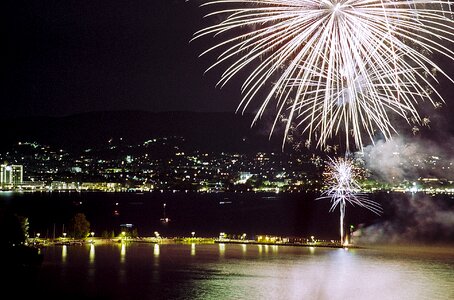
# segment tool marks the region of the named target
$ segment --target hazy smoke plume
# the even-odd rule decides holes
[[[391,199],[389,205],[393,215],[380,223],[363,228],[361,228],[354,233],[354,239],[356,243],[374,244],[372,243],[383,244],[430,243],[449,244],[454,244],[454,208],[448,196],[432,197],[428,195],[423,195],[409,194],[404,197],[399,197],[399,199]]]
[[[398,137],[386,142],[381,140],[372,145],[365,147],[362,153],[356,153],[356,157],[361,158],[364,162],[367,169],[371,171],[372,175],[387,182],[393,182],[400,181],[404,179],[416,179],[420,177],[437,177],[443,179],[454,179],[454,165],[452,165],[452,145],[448,140],[444,145],[440,146],[430,142],[415,139],[407,143],[404,137]]]
[[[408,193],[402,194],[390,193],[388,198],[383,202],[385,214],[382,222],[361,229],[355,232],[354,240],[358,243],[443,243],[454,244],[454,197],[447,195],[430,196],[422,193]],[[364,161],[365,166],[371,173],[371,177],[390,183],[398,184],[406,180],[416,180],[424,178],[438,178],[434,183],[441,186],[450,185],[454,179],[453,150],[451,141],[447,140],[442,144],[436,144],[429,141],[414,138],[410,141],[402,136],[386,142],[380,141],[373,145],[365,147],[363,153],[357,153],[356,156]]]

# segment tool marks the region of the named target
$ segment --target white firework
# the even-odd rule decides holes
[[[318,74],[313,76],[311,81],[302,82],[296,78],[288,82],[287,88],[304,88],[304,98],[297,101],[295,107],[298,114],[294,118],[298,127],[302,127],[304,132],[311,134],[314,128],[320,128],[316,146],[322,146],[324,141],[330,138],[342,129],[346,132],[351,132],[358,148],[362,146],[362,134],[358,134],[364,131],[372,141],[375,127],[386,136],[390,137],[395,130],[387,112],[390,112],[417,123],[419,116],[414,105],[419,99],[431,100],[430,95],[422,85],[413,84],[417,82],[416,73],[413,69],[408,69],[397,72],[390,70],[382,70],[371,68],[362,73],[358,73],[352,78],[338,74],[333,83],[321,69]],[[349,143],[349,134],[346,138],[347,150]],[[395,101],[399,94],[402,101]],[[326,99],[326,94],[332,95],[330,99]],[[395,88],[397,79],[399,90]]]
[[[205,36],[213,36],[222,40],[201,54],[218,53],[217,61],[207,70],[226,65],[218,84],[222,87],[242,71],[251,70],[246,77],[242,86],[243,99],[237,107],[244,112],[254,99],[264,92],[265,96],[261,99],[254,122],[274,103],[276,116],[287,115],[286,135],[293,121],[298,117],[309,140],[316,139],[319,147],[323,148],[329,138],[342,132],[346,137],[346,145],[351,132],[356,147],[362,148],[362,130],[371,138],[378,131],[388,140],[395,131],[387,114],[394,113],[408,121],[411,117],[421,122],[417,109],[417,104],[432,93],[443,102],[433,83],[437,81],[436,72],[450,78],[430,57],[434,54],[441,54],[453,60],[454,53],[451,49],[454,35],[450,0],[212,0],[200,5],[213,9],[206,17],[220,17],[222,21],[196,32],[194,40]],[[270,132],[275,130],[277,118]]]
[[[355,206],[359,206],[367,209],[378,215],[382,214],[382,209],[379,203],[369,199],[361,191],[359,182],[364,176],[364,171],[359,167],[350,159],[339,158],[335,159],[330,158],[330,160],[326,163],[325,178],[325,182],[327,188],[318,199],[330,199],[332,204],[330,210],[330,211],[334,211],[337,206],[339,206],[340,212],[340,235],[341,243],[343,243],[344,237],[344,224],[345,210],[347,203]]]

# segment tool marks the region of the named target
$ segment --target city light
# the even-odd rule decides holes
[[[283,152],[273,153],[260,152],[249,154],[234,152],[218,152],[207,156],[197,153],[187,153],[171,161],[171,165],[167,165],[165,158],[153,161],[153,172],[149,173],[144,165],[151,164],[149,160],[131,163],[131,167],[135,170],[128,182],[129,189],[138,192],[150,192],[157,190],[163,192],[187,192],[187,174],[192,174],[190,180],[193,192],[203,193],[237,191],[244,191],[246,186],[253,193],[276,192],[282,193],[291,192],[320,191],[324,184],[319,179],[325,162],[321,155]],[[112,173],[108,170],[117,162],[96,155],[97,151],[90,151],[89,161],[96,161],[92,171],[85,175],[94,179],[90,182],[81,182],[67,177],[68,173],[52,172],[46,163],[36,164],[36,160],[26,161],[26,170],[22,169],[27,175],[19,186],[3,185],[1,190],[42,191],[91,191],[114,192],[129,191],[123,179],[119,178],[117,173]],[[409,182],[393,180],[391,184],[378,178],[371,180],[369,185],[359,187],[365,192],[373,192],[379,190],[421,192],[433,194],[454,193],[454,182],[450,176],[453,168],[449,156],[437,155],[427,152],[410,158],[402,168],[413,168],[416,176]],[[58,161],[58,170],[64,170],[65,166],[74,168],[83,157],[74,157],[67,155],[67,160]],[[115,202],[112,211],[113,215],[120,216],[122,211],[119,202]],[[165,211],[167,208],[164,202],[161,223],[168,224],[170,220]],[[16,157],[3,157],[3,160],[15,160],[26,155],[19,151]],[[136,145],[128,145],[136,151],[143,151]],[[95,181],[99,176],[105,177],[105,181]],[[446,178],[432,175],[433,174],[447,174]],[[179,139],[176,143],[180,148],[184,144]],[[41,159],[47,162],[49,158],[44,155]],[[327,154],[336,152],[334,146]],[[412,183],[416,182],[417,190]],[[230,202],[222,200],[224,204]],[[85,152],[84,159],[88,156]],[[73,173],[74,177],[79,173]],[[232,186],[231,182],[237,183]]]

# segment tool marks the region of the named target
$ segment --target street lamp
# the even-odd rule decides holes
[[[192,237],[194,238],[195,234],[194,230],[193,232],[191,232]]]
[[[38,238],[39,240],[40,233],[36,233],[35,239],[34,242],[36,245]]]
[[[93,239],[94,235],[94,232],[91,232],[90,235],[91,235],[91,239],[89,241],[90,243],[94,243]]]

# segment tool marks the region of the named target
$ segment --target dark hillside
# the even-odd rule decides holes
[[[139,111],[115,111],[111,112],[94,112],[61,117],[35,117],[0,120],[0,126],[5,129],[2,134],[2,140],[1,147],[4,149],[19,141],[34,141],[44,144],[78,150],[94,147],[104,144],[110,139],[118,139],[122,138],[129,143],[140,143],[151,138],[174,136],[180,136],[184,138],[188,147],[208,151],[238,151],[243,152],[256,151],[281,151],[281,136],[277,132],[270,141],[267,128],[260,128],[265,124],[260,124],[251,128],[252,115],[240,115],[232,113],[162,112],[158,113]]]

